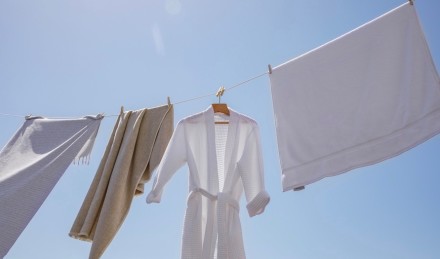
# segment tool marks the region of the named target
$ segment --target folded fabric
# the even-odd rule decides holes
[[[0,152],[0,259],[5,256],[42,204],[72,161],[87,161],[94,143],[101,121],[102,115],[75,119],[47,119],[40,117],[28,117],[20,129]]]
[[[99,167],[92,183],[69,234],[71,237],[87,241],[93,241],[89,258],[100,258],[118,231],[128,213],[133,197],[143,193],[144,183],[150,179],[151,173],[160,161],[173,132],[173,105],[167,105],[159,107],[126,112],[119,115]]]
[[[440,80],[434,65],[416,13],[415,7],[406,3],[397,8],[350,32],[320,47],[275,68],[270,77],[279,153],[282,170],[282,185],[284,191],[300,188],[326,177],[340,174],[355,168],[373,164],[397,155],[427,140],[440,132]]]

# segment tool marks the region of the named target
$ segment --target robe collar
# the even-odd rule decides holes
[[[210,178],[210,189],[219,191],[218,172],[217,158],[215,140],[215,130],[214,111],[211,105],[204,111],[205,124],[207,132],[209,168],[210,172],[209,176]],[[234,148],[236,135],[238,126],[239,116],[233,109],[229,108],[230,113],[229,117],[228,132],[226,143],[226,145],[224,161],[225,179],[223,191],[226,192],[230,192],[232,187],[230,172],[232,172],[234,168],[234,164],[232,162],[232,158],[236,153]]]

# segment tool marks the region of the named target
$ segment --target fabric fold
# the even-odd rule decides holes
[[[263,213],[266,206],[269,202],[270,201],[270,197],[268,193],[265,191],[261,191],[257,196],[248,203],[246,207],[248,211],[249,216],[252,217],[260,214]]]
[[[88,160],[103,116],[99,115],[76,119],[48,119],[41,117],[27,117],[23,125],[7,144],[0,152],[0,228],[1,232],[0,239],[0,259],[5,256],[47,197],[70,164],[83,159]]]
[[[337,175],[359,167],[370,165],[395,156],[427,140],[440,132],[440,81],[416,13],[415,7],[406,3],[350,32],[307,53],[274,68],[270,77],[278,146],[282,172],[282,185],[284,191],[298,189],[326,177]]]
[[[128,213],[133,197],[142,194],[144,189],[144,183],[150,179],[151,173],[160,161],[173,132],[173,105],[166,105],[158,107],[133,111],[129,111],[120,114],[115,125],[98,169],[69,234],[73,238],[93,242],[90,253],[89,258],[100,258],[118,231]]]

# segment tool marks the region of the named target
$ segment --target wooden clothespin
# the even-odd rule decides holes
[[[219,99],[219,102],[220,104],[221,96],[223,96],[225,89],[222,85],[217,92],[216,95]]]
[[[269,74],[272,74],[272,67],[269,63],[268,65],[268,68]]]
[[[219,99],[219,100],[218,104],[212,104],[213,109],[215,113],[222,113],[229,116],[230,114],[229,110],[226,104],[225,103],[221,103],[221,96],[223,96],[225,89],[222,85],[217,92],[216,95]],[[223,122],[216,122],[216,124],[226,124]]]
[[[124,112],[124,106],[121,106],[120,113],[121,114],[125,113]]]
[[[171,105],[170,97],[168,95],[167,100],[168,106],[172,106]]]

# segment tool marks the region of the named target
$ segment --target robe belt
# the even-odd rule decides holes
[[[199,193],[212,201],[217,201],[217,225],[218,237],[217,258],[228,258],[228,246],[229,248],[228,242],[229,236],[228,238],[229,230],[229,219],[227,215],[227,206],[234,209],[238,212],[239,210],[239,204],[236,200],[231,197],[229,193],[224,192],[220,192],[216,195],[214,195],[205,190],[201,188],[194,188],[191,192],[190,196],[195,193]]]

